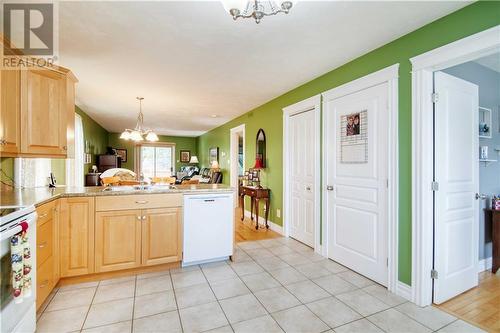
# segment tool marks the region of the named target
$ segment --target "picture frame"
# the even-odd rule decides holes
[[[189,163],[191,156],[190,150],[180,150],[180,162],[183,163]]]
[[[125,148],[114,148],[114,151],[115,149],[117,155],[121,157],[121,162],[127,162],[127,149]]]
[[[219,162],[219,147],[211,147],[209,150],[209,163],[210,163],[215,160],[215,161]]]

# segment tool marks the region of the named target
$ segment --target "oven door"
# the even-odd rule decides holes
[[[29,314],[34,310],[36,295],[36,214],[32,214],[24,217],[18,221],[21,222],[26,220],[29,224],[28,233],[29,240],[32,258],[32,293],[30,297],[23,297],[23,301],[17,304],[12,295],[12,277],[11,256],[10,243],[11,237],[19,231],[21,227],[14,226],[10,229],[1,235],[0,252],[1,256],[0,261],[0,312],[0,332],[13,332],[17,331],[19,327],[30,327],[36,325],[36,316]],[[25,322],[30,320],[30,323]]]

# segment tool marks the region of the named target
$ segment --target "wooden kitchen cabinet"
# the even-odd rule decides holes
[[[96,213],[95,248],[95,258],[96,272],[104,272],[139,267],[141,264],[141,224],[143,217],[140,210],[125,210],[123,211],[116,211],[100,212]]]
[[[36,308],[39,308],[59,281],[59,271],[58,266],[59,262],[58,223],[58,202],[53,201],[37,207],[37,229],[36,248],[37,252],[36,256],[37,274],[37,279],[36,284],[37,291]]]
[[[142,223],[142,265],[146,266],[182,261],[182,219],[181,215],[182,209],[178,207],[173,208],[163,208],[142,210],[142,214],[143,218]]]
[[[20,126],[21,122],[21,103],[20,99],[21,93],[21,70],[1,70],[0,81],[0,152],[1,156],[15,156],[20,152],[21,134],[21,130]]]
[[[60,273],[61,277],[67,277],[94,273],[95,270],[94,265],[94,227],[95,197],[75,197],[73,198],[66,198],[60,199],[60,238]]]
[[[66,79],[64,74],[54,71],[41,69],[39,70],[26,70],[21,73],[22,82],[26,85],[26,94],[22,95],[23,103],[22,101],[23,108],[21,114],[21,153],[29,155],[44,155],[58,157],[65,157],[67,148],[67,111],[66,88]]]

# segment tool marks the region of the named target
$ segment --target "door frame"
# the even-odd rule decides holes
[[[238,185],[238,165],[237,161],[238,157],[238,143],[237,138],[240,134],[243,138],[243,169],[245,170],[246,147],[245,146],[246,139],[245,135],[246,131],[246,127],[244,123],[240,125],[230,129],[230,187],[237,189]],[[236,190],[235,194],[234,207],[236,208],[239,202],[237,199],[238,191]]]
[[[432,98],[433,88],[433,72],[498,52],[500,48],[500,42],[497,38],[500,34],[500,26],[497,26],[410,58],[412,66],[412,288],[412,301],[420,306],[426,306],[432,304],[432,283],[431,272],[433,265],[433,228],[434,200],[431,186],[433,179],[433,103]]]
[[[324,247],[323,247],[325,235],[323,232],[323,240],[320,239],[321,221],[321,210],[320,206],[321,192],[321,110],[321,95],[319,94],[289,106],[283,108],[283,191],[284,195],[283,222],[285,237],[290,237],[290,226],[289,215],[291,204],[291,193],[289,184],[290,178],[290,147],[289,143],[290,135],[290,118],[294,115],[301,113],[310,111],[314,112],[314,126],[315,130],[314,145],[314,200],[315,204],[314,215],[314,251],[319,254],[324,255]]]
[[[387,215],[388,246],[387,250],[388,260],[388,272],[387,289],[400,295],[407,298],[406,291],[406,285],[398,281],[398,233],[399,189],[399,171],[398,166],[399,162],[398,117],[398,97],[399,63],[398,63],[367,75],[330,90],[322,94],[323,98],[323,171],[324,169],[323,180],[322,214],[324,222],[323,225],[323,231],[325,254],[328,258],[328,236],[329,231],[327,202],[328,197],[332,192],[327,190],[327,158],[325,157],[327,152],[327,138],[325,134],[327,130],[327,119],[326,104],[330,101],[380,84],[387,83],[388,87],[388,156],[387,164],[388,168]]]

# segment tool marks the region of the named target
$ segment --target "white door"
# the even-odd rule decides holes
[[[314,247],[314,228],[315,206],[314,190],[315,170],[316,157],[315,156],[315,144],[314,140],[316,136],[315,129],[315,111],[311,110],[291,116],[289,120],[289,142],[290,179],[291,183],[290,232],[290,237],[294,238],[307,245]]]
[[[383,285],[387,285],[388,274],[387,261],[387,229],[388,139],[388,91],[388,84],[385,83],[331,100],[327,98],[324,102],[326,143],[325,147],[327,162],[325,173],[328,189],[327,193],[328,256],[334,260],[367,277]]]
[[[441,72],[435,72],[435,91],[438,95],[438,99],[435,105],[435,179],[440,186],[435,193],[434,256],[434,268],[439,275],[434,281],[434,303],[439,304],[471,288],[477,286],[478,282],[477,265],[478,261],[478,205],[474,195],[478,192],[478,160],[479,156],[478,131],[478,87],[471,83]]]

